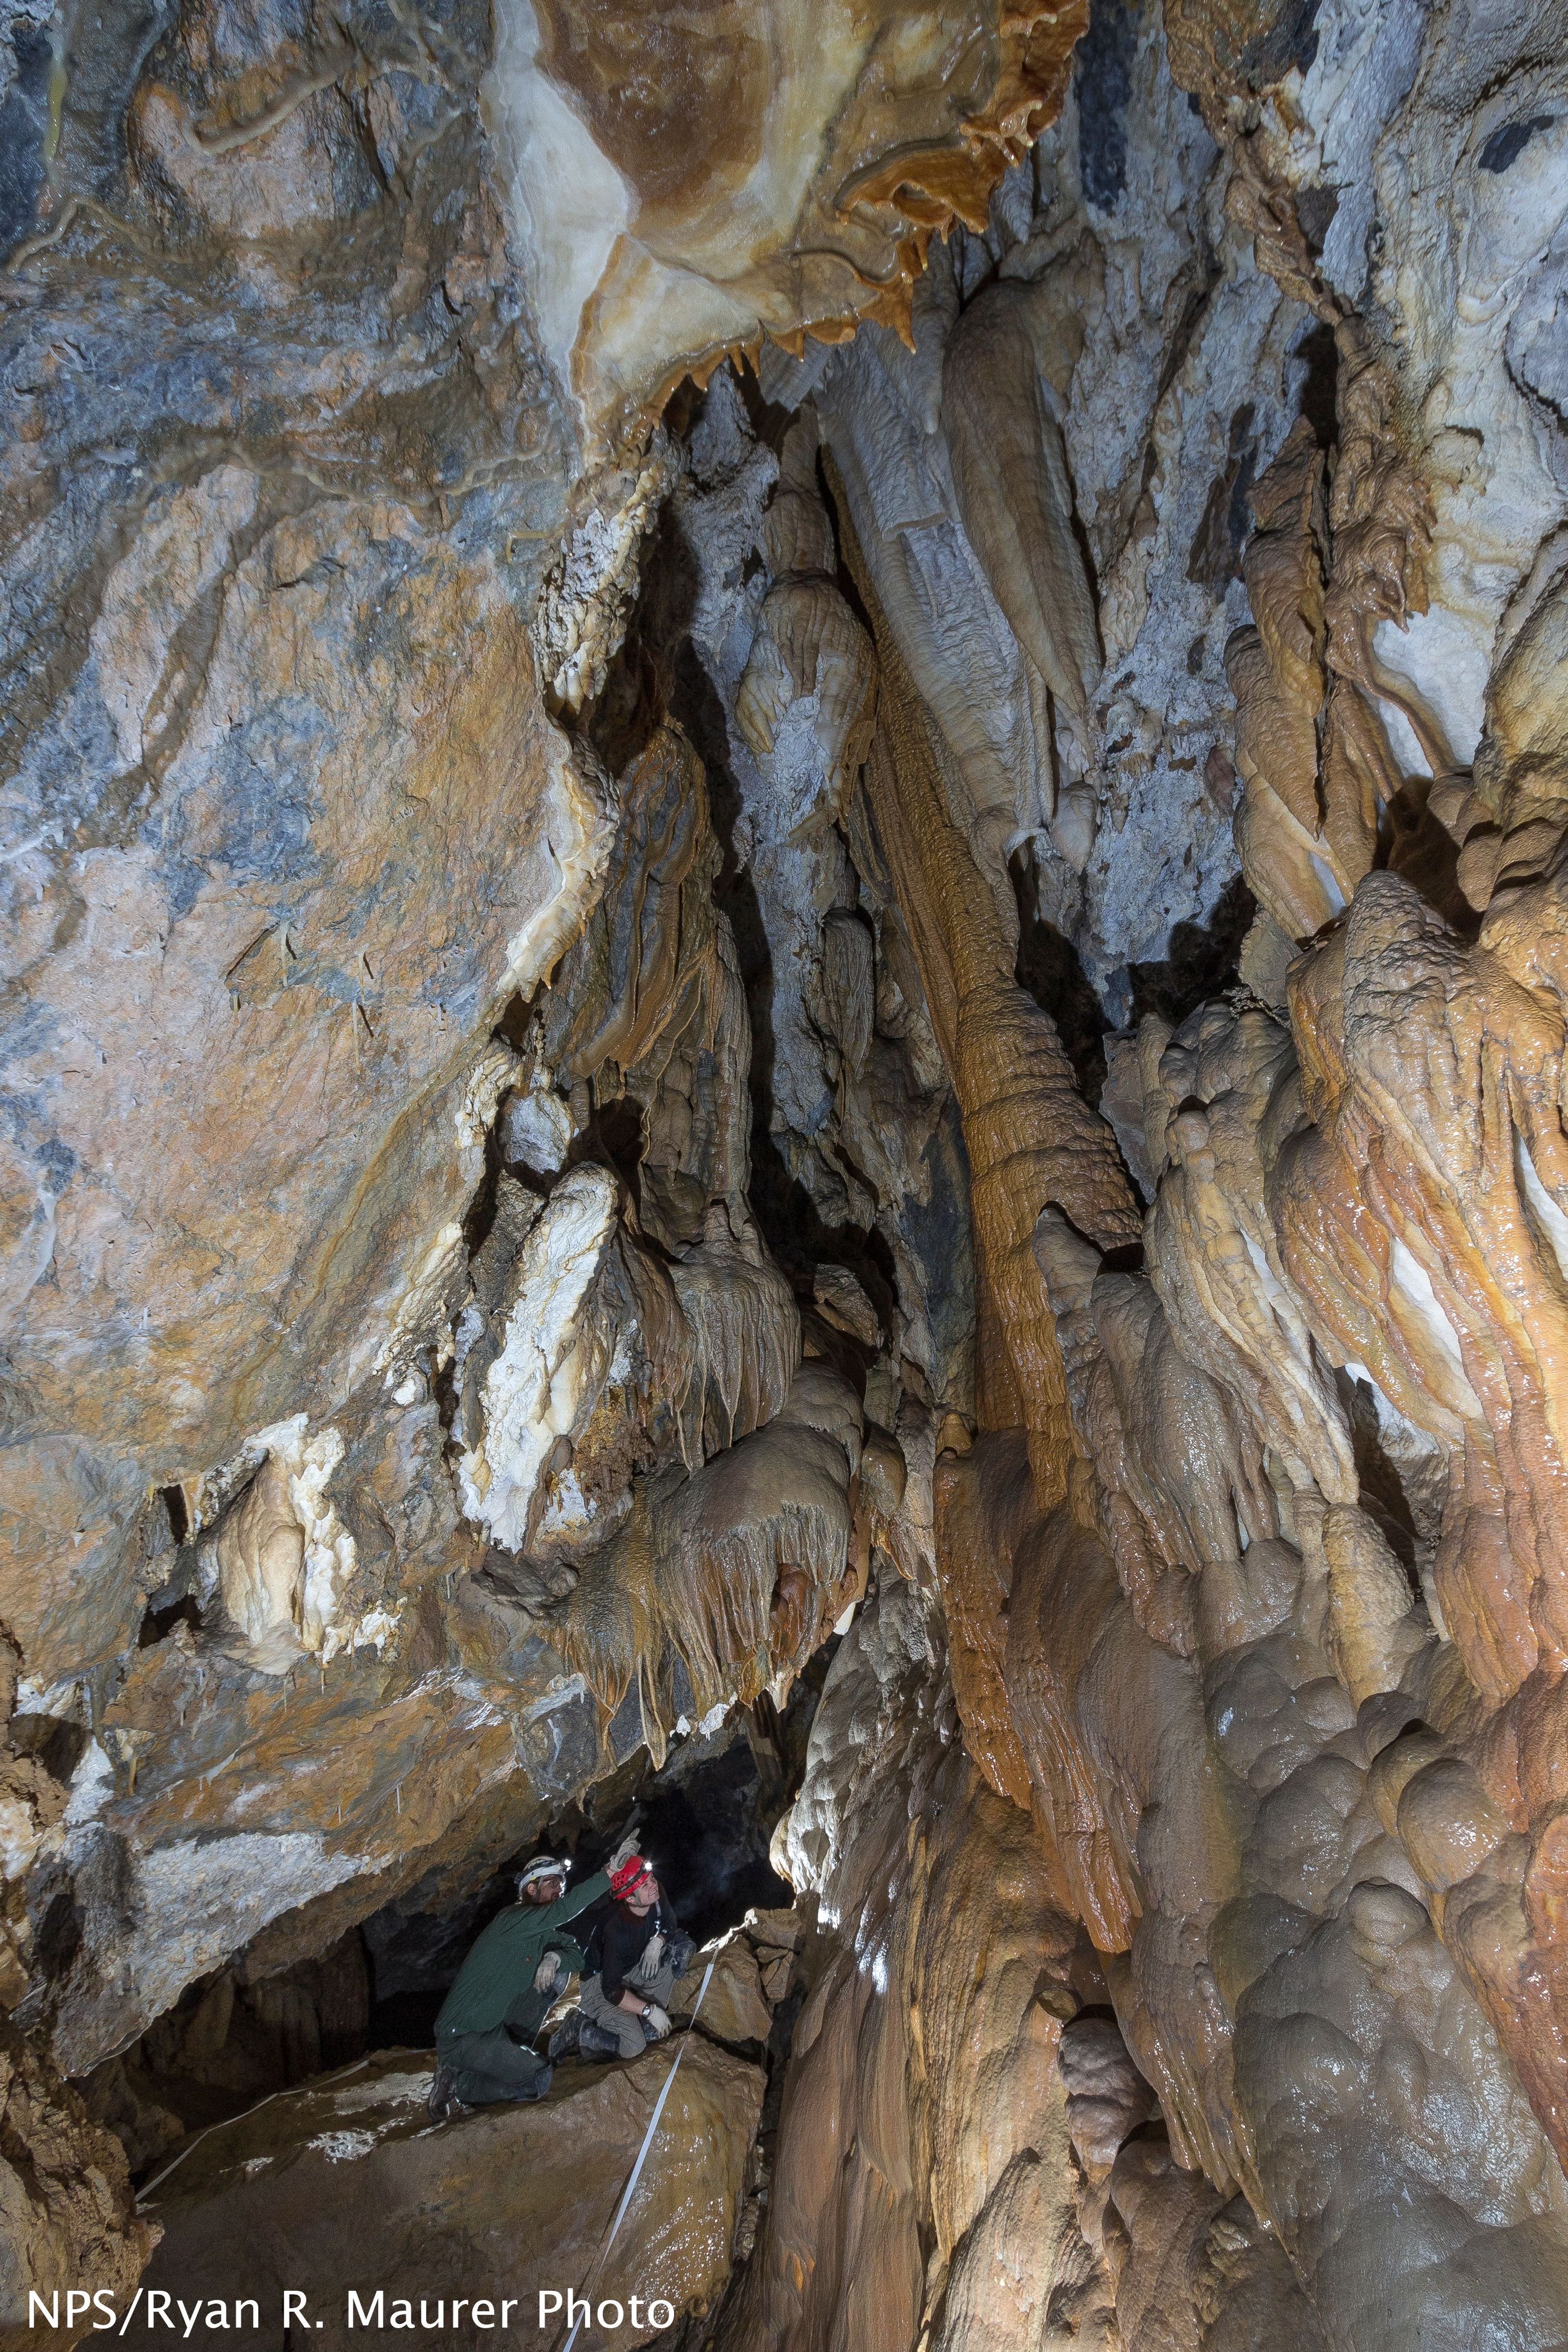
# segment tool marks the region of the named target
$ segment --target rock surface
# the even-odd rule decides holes
[[[988,0],[943,10],[886,0],[866,9],[802,7],[798,0],[746,0],[742,11],[702,9],[672,37],[665,20],[633,5],[607,11],[579,0],[510,0],[500,16],[487,100],[516,235],[526,250],[542,343],[558,378],[580,404],[590,445],[612,445],[692,366],[707,373],[727,349],[759,346],[763,332],[796,343],[804,328],[835,341],[867,314],[900,320],[931,235],[959,217],[980,220],[994,182],[1057,105],[1083,15],[1075,5],[1010,6]]]
[[[1287,2263],[1240,2196],[1227,2201],[1169,2147],[1156,2100],[1108,2015],[1079,2004],[1105,1994],[1095,1960],[1065,1906],[1060,1868],[1019,1809],[993,1794],[953,1737],[952,1702],[935,1622],[902,1587],[862,1618],[834,1662],[814,1731],[805,1780],[781,1844],[797,1888],[816,1908],[802,1961],[809,1989],[795,2031],[764,2231],[720,2326],[725,2352],[858,2342],[873,2347],[1005,2346],[1289,2344],[1313,2352],[1326,2341]]]
[[[0,2178],[0,2303],[9,2340],[65,2345],[75,2339],[76,2329],[53,2330],[43,2322],[24,2327],[31,2291],[54,2299],[90,2280],[99,2281],[122,2309],[159,2238],[158,2225],[136,2213],[124,2151],[114,2133],[89,2120],[81,2102],[38,2052],[7,2028],[0,2055],[0,2132],[4,2136],[5,2172]]]
[[[453,2298],[494,2302],[515,2299],[508,2330],[536,2332],[541,2291],[579,2290],[594,2268],[676,2053],[683,2058],[620,2233],[599,2272],[594,2295],[670,2302],[678,2317],[710,2305],[722,2289],[763,2086],[762,2074],[696,2035],[667,2044],[629,2067],[563,2067],[543,2103],[475,2111],[444,2126],[431,2126],[425,2111],[432,2071],[428,2055],[388,2051],[211,2132],[143,2200],[165,2232],[144,2283],[193,2303],[255,2296],[264,2315],[259,2342],[280,2341],[284,2289],[305,2293],[315,2340],[331,2348],[358,2341],[349,2289],[366,2305],[382,2291],[385,2328],[397,2327],[396,2302],[445,2306],[432,2336],[454,2344],[475,2340],[471,2312],[453,2317]],[[623,2341],[648,2342],[661,2328],[632,2326],[627,2313]],[[158,2343],[160,2328],[133,2323],[126,2342]]]

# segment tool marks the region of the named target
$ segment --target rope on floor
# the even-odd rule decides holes
[[[687,2048],[716,1965],[716,1957],[709,1961],[689,2025],[655,2105],[642,2145],[606,2235],[579,2293],[585,2302],[600,2273],[617,2235],[644,2167],[668,2095]],[[572,2352],[582,2323],[580,2318],[574,2321],[561,2352]]]

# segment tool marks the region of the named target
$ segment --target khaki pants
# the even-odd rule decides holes
[[[622,2058],[630,2059],[641,2055],[647,2043],[640,2017],[606,2000],[598,1974],[583,1981],[579,2001],[583,2016],[617,2036]],[[626,1978],[626,1988],[645,2000],[667,2008],[678,1977],[668,1946],[651,1971],[647,1966],[647,1958]]]

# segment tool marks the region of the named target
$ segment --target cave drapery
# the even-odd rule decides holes
[[[424,2127],[428,2053],[366,2048],[367,2001],[547,1831],[585,1834],[741,1736],[787,1888],[716,1941],[714,2007],[678,2033],[682,2085],[632,2230],[674,2317],[615,2338],[703,2352],[1553,2352],[1568,2329],[1568,0],[690,0],[0,1],[5,1127],[0,1129],[0,2336],[68,2344],[92,2317],[32,2325],[28,2297],[224,2275],[236,2243],[293,2241],[328,2297],[334,2244],[384,2245],[414,2291],[467,2292],[468,2214],[585,2273],[668,2062],[562,2069],[547,2106]],[[249,2118],[264,2044],[297,2090]]]

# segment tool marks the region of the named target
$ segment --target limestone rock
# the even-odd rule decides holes
[[[672,2015],[692,2015],[709,1963],[712,1961],[714,1971],[697,2020],[700,2030],[730,2044],[765,2042],[772,2029],[772,2002],[773,1999],[748,1937],[734,1932],[716,1946],[704,1947],[674,1990],[670,2003]]]
[[[813,2344],[840,2306],[853,2313],[859,2341],[889,2347],[915,2340],[925,2305],[919,2247],[922,2226],[937,2237],[937,2277],[994,2191],[1019,2232],[994,2231],[1008,2258],[1027,2268],[1028,2210],[1017,2211],[1001,2185],[1044,2100],[1055,2053],[1056,2021],[1036,1996],[1064,1973],[1067,1923],[1054,1908],[1025,1817],[993,1796],[963,1754],[944,1753],[925,1682],[931,1634],[924,1603],[900,1585],[847,1636],[825,1689],[803,1790],[789,1821],[788,1854],[795,1887],[816,1892],[818,1936],[807,1957],[812,1989],[796,2024],[768,2219],[753,2261],[755,2301],[743,2305],[734,2343]],[[984,1963],[970,1940],[984,1885],[993,1906]],[[857,2178],[856,2194],[846,2197],[837,2183],[844,2150]]]
[[[1005,8],[989,0],[966,7],[959,27],[891,0],[863,19],[805,13],[787,0],[751,0],[742,17],[688,37],[672,77],[666,36],[633,8],[608,18],[571,0],[521,3],[501,16],[487,100],[500,148],[515,229],[528,253],[545,347],[561,381],[580,402],[590,438],[616,443],[686,372],[770,334],[793,342],[805,327],[836,338],[867,312],[898,320],[931,233],[959,215],[976,221],[1011,154],[1059,104],[1068,56],[1083,20],[1074,8]],[[733,216],[748,221],[744,252],[728,251],[720,224]],[[614,98],[629,76],[643,95],[629,113]],[[963,70],[952,70],[952,41],[963,53]]]
[[[966,1339],[968,1243],[954,1108],[861,774],[877,688],[866,631],[840,590],[834,526],[822,497],[813,419],[806,410],[791,427],[778,458],[757,435],[728,371],[715,378],[691,440],[690,472],[672,501],[682,556],[696,571],[690,643],[722,710],[722,738],[710,746],[741,798],[735,831],[761,925],[733,909],[746,944],[742,961],[769,1135],[785,1165],[782,1173],[805,1188],[826,1225],[873,1225],[893,1260],[897,1297],[868,1297],[892,1370],[900,1355],[917,1362],[933,1392],[962,1402],[972,1385]],[[788,955],[763,952],[768,940],[790,936]],[[863,1258],[851,1277],[864,1286]]]
[[[544,2103],[477,2110],[437,2130],[425,2115],[432,2068],[428,2053],[384,2052],[212,2132],[153,2187],[145,2201],[164,2232],[145,2284],[206,2298],[256,2295],[266,2310],[279,2311],[284,2286],[305,2293],[323,2347],[352,2344],[349,2289],[365,2304],[382,2289],[388,2318],[399,2297],[450,2306],[453,2297],[515,2301],[531,2321],[541,2290],[580,2288],[591,2272],[675,2054],[682,2060],[647,2165],[601,2278],[604,2295],[670,2301],[678,2315],[710,2305],[722,2289],[763,2076],[699,2035],[667,2042],[630,2067],[561,2069]],[[626,2322],[626,2341],[647,2342],[660,2330]],[[126,2341],[155,2342],[156,2328],[133,2331]],[[476,2273],[475,2242],[489,2249]]]
[[[159,2238],[158,2225],[137,2215],[121,2145],[101,2124],[90,2121],[81,2101],[38,2053],[7,2028],[2,2056],[5,2152],[0,2177],[0,2326],[13,2341],[48,2341],[64,2347],[73,2335],[33,2326],[28,2293],[64,2294],[89,2278],[101,2281],[121,2309]]]
[[[1229,815],[1205,781],[1209,761],[1235,740],[1223,664],[1227,637],[1249,617],[1239,577],[1250,489],[1290,431],[1310,314],[1259,274],[1223,212],[1235,166],[1172,81],[1159,15],[1107,11],[1080,51],[1062,114],[997,193],[983,239],[955,241],[931,263],[914,304],[912,356],[877,326],[863,331],[811,384],[881,605],[935,730],[955,814],[1016,920],[1007,861],[1028,841],[1044,918],[1072,942],[1117,1025],[1132,1012],[1133,967],[1166,957],[1178,927],[1208,924],[1237,869]],[[967,341],[995,342],[985,319],[1007,320],[1015,376],[992,390],[962,356]],[[1004,551],[1011,505],[1031,511],[1032,585]],[[1053,629],[1069,649],[1065,670],[1050,648]],[[768,362],[769,382],[788,390],[787,372]]]
[[[762,548],[772,583],[758,616],[758,627],[736,697],[736,724],[753,755],[763,761],[776,751],[779,723],[794,703],[815,698],[818,755],[807,767],[803,806],[781,812],[781,827],[793,835],[840,816],[869,749],[876,690],[875,657],[868,637],[833,582],[836,555],[831,528],[816,487],[816,419],[808,410],[792,426],[783,451],[779,481],[764,520]]]
[[[1036,347],[1028,289],[1014,278],[999,282],[964,309],[947,341],[942,361],[942,425],[963,523],[1013,634],[1069,723],[1083,730],[1100,667],[1089,589],[1072,527],[1072,500],[1058,421],[1052,414]]]

